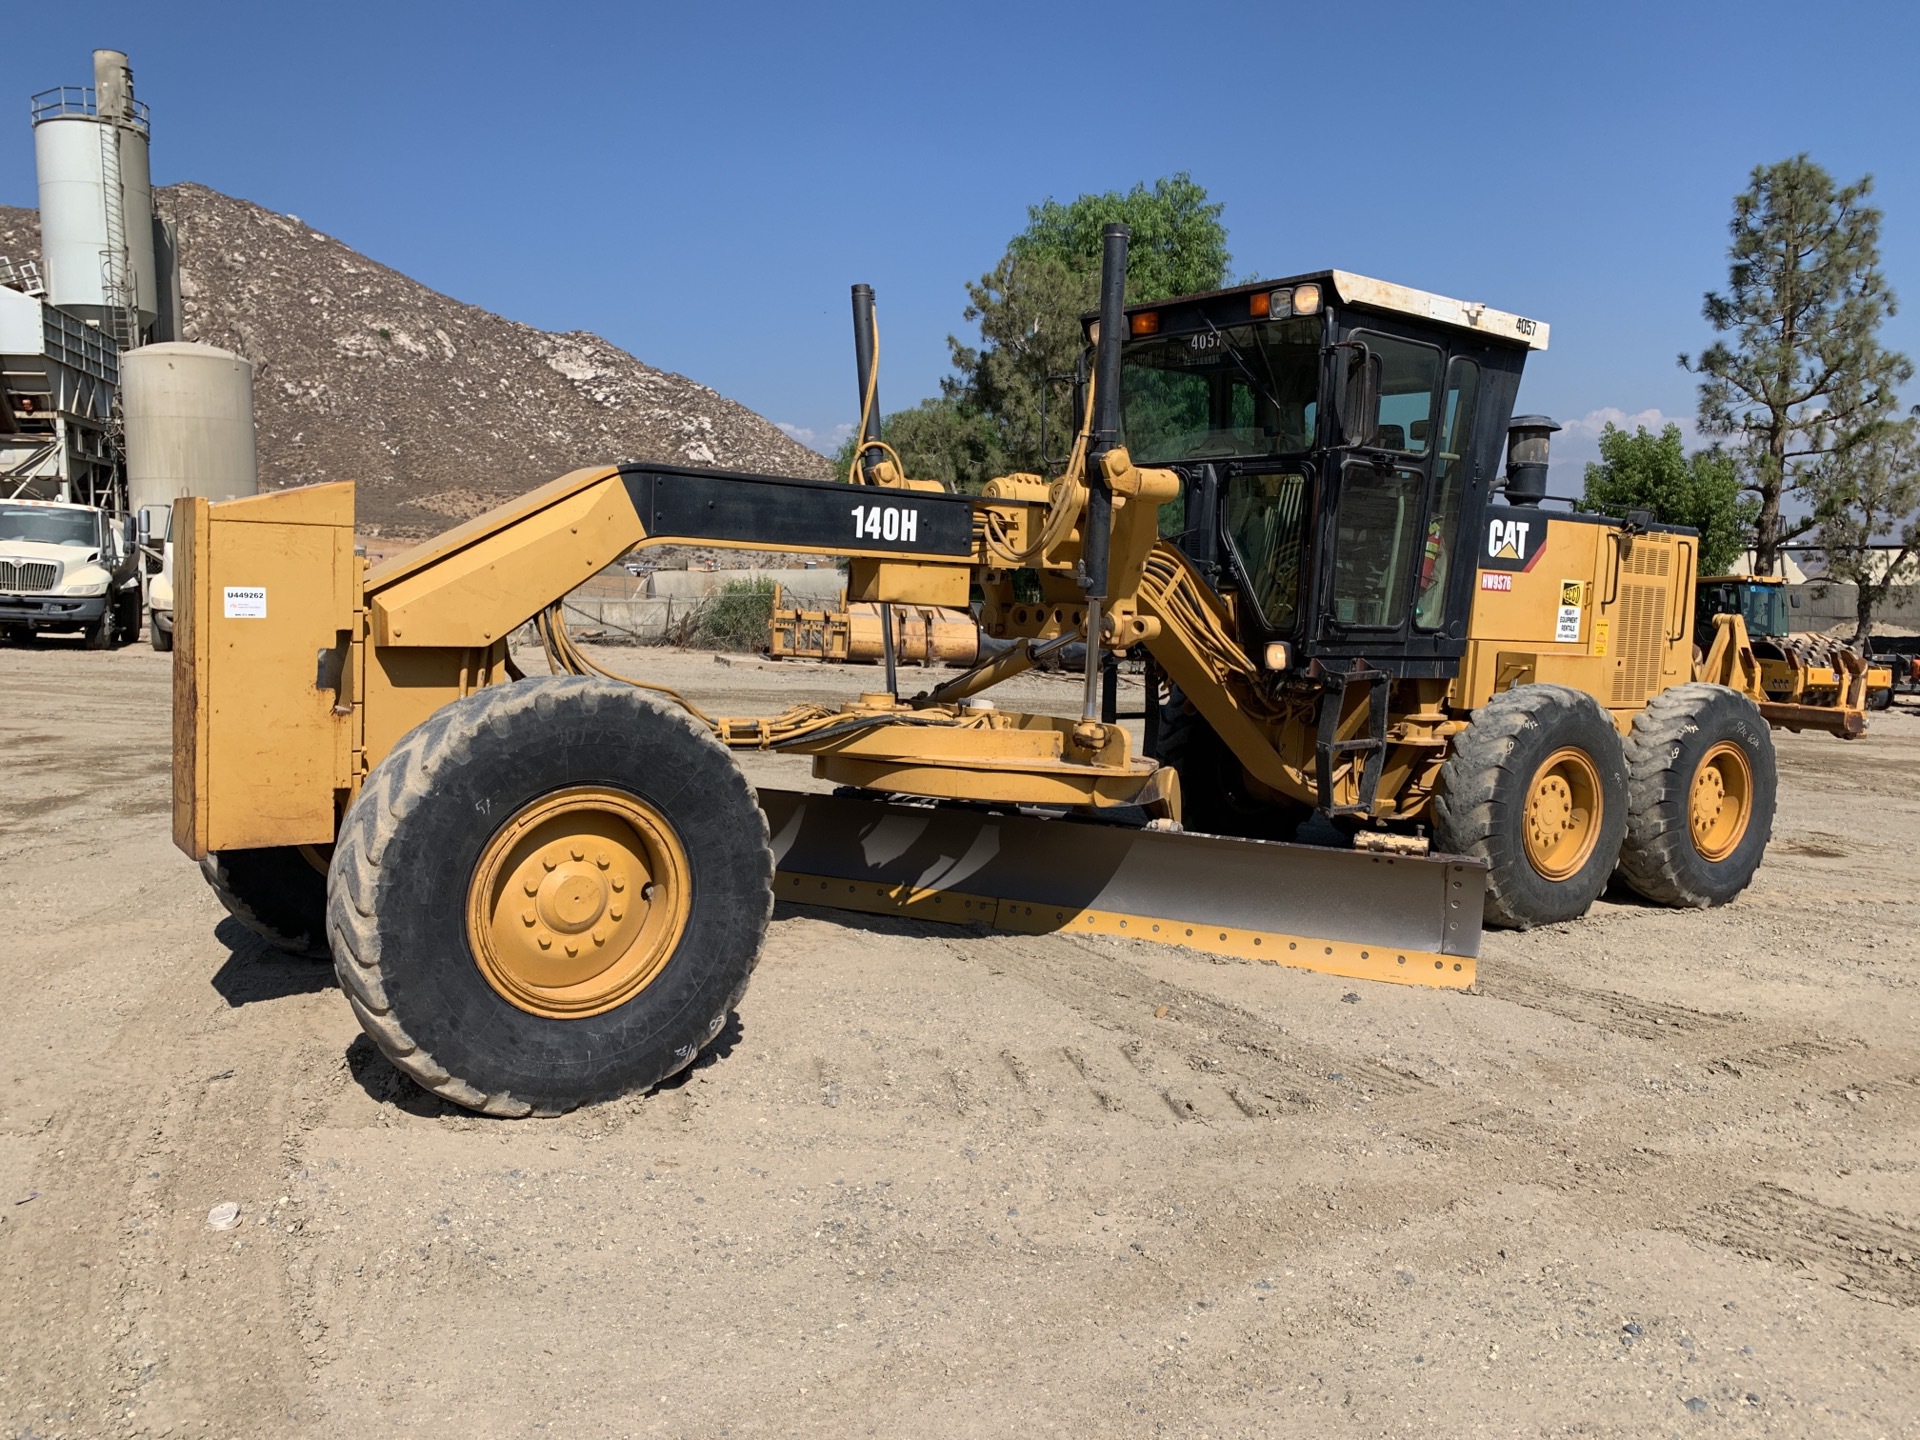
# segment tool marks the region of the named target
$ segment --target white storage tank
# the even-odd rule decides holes
[[[44,276],[49,303],[104,322],[118,308],[136,312],[141,330],[154,323],[160,297],[153,248],[148,109],[133,97],[131,73],[123,52],[94,52],[95,85],[58,87],[32,97]]]
[[[253,366],[245,358],[215,346],[186,342],[168,342],[143,347],[121,356],[121,384],[126,436],[126,463],[130,510],[168,503],[182,495],[198,495],[217,501],[255,494],[258,487],[252,396]]]

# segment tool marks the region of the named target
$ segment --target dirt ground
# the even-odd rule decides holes
[[[1752,891],[1724,911],[1673,914],[1610,897],[1579,925],[1486,937],[1475,993],[1371,985],[1087,937],[1026,938],[796,909],[777,913],[761,967],[719,1049],[669,1090],[548,1121],[493,1122],[442,1105],[398,1078],[361,1036],[326,967],[267,952],[229,919],[168,838],[167,659],[143,648],[92,655],[54,642],[0,653],[0,1067],[0,1436],[237,1436],[1892,1436],[1920,1434],[1920,799],[1920,711],[1877,716],[1866,740],[1778,736],[1784,782],[1774,845]],[[704,704],[748,713],[872,684],[873,673],[623,651]],[[1016,699],[1066,707],[1071,683],[1039,678]],[[754,778],[794,783],[797,761],[772,761]],[[232,1201],[239,1227],[210,1230],[208,1209]]]

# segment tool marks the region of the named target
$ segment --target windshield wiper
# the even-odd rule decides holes
[[[1270,364],[1267,364],[1268,372],[1267,383],[1263,383],[1261,379],[1248,364],[1241,350],[1231,342],[1211,319],[1203,313],[1202,318],[1210,331],[1231,356],[1236,364],[1255,388],[1259,390],[1277,415],[1281,413],[1282,408],[1275,391],[1276,382],[1272,374]],[[1263,363],[1267,363],[1267,357],[1262,350]]]

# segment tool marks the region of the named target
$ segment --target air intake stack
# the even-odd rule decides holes
[[[1546,496],[1550,455],[1550,435],[1562,428],[1549,417],[1542,415],[1525,415],[1512,418],[1508,428],[1506,479],[1504,490],[1507,503],[1518,506],[1538,506]]]

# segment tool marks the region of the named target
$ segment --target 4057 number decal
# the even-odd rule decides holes
[[[909,507],[874,505],[856,505],[850,510],[854,520],[854,535],[856,539],[870,539],[904,543],[917,543],[918,513],[916,509]]]

